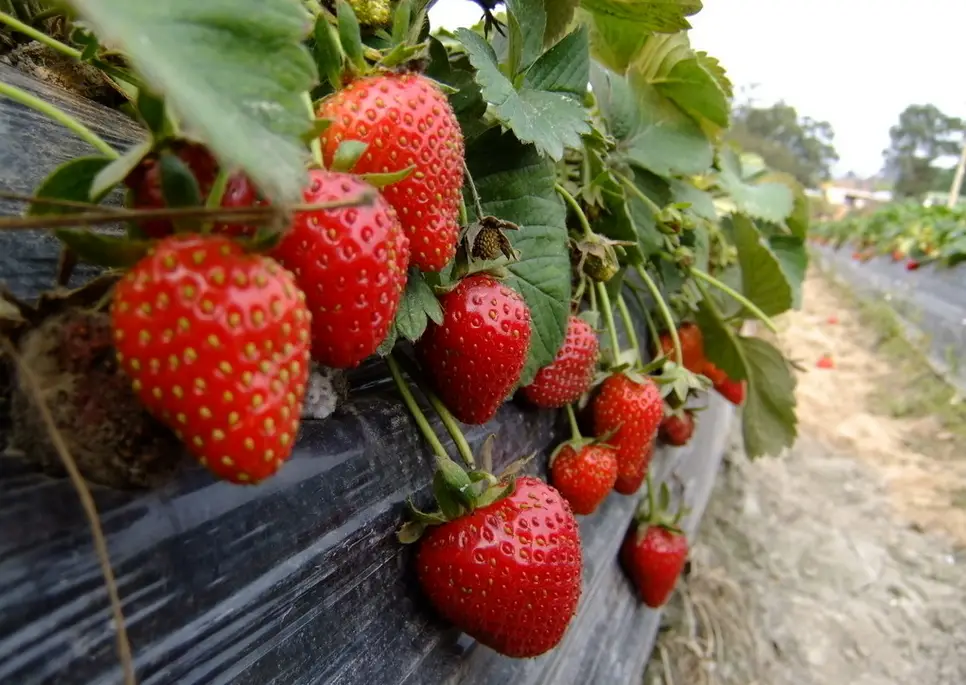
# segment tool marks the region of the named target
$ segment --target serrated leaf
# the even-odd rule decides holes
[[[584,24],[588,27],[590,52],[594,59],[616,73],[623,74],[640,51],[649,33],[645,31],[635,30],[635,25],[623,20],[603,15],[595,16],[581,9],[581,16]]]
[[[628,163],[641,167],[661,176],[701,174],[708,170],[713,161],[713,149],[711,143],[694,120],[657,91],[652,85],[641,79],[632,83],[599,65],[592,65],[591,80],[598,103],[611,126],[611,132],[618,141],[616,155]]]
[[[777,349],[766,341],[756,338],[744,337],[741,342],[749,379],[746,397],[742,413],[742,430],[746,454],[752,459],[762,456],[778,456],[784,449],[793,446],[797,437],[797,419],[795,413],[795,390],[797,381],[787,361]]]
[[[443,318],[443,310],[436,296],[419,271],[411,268],[408,279],[406,290],[398,308],[393,324],[396,334],[400,335],[413,342],[417,340],[424,332],[429,320],[441,325]]]
[[[544,46],[552,45],[567,31],[573,22],[575,13],[580,0],[544,0],[544,5],[546,16],[546,25],[543,42]]]
[[[702,9],[702,0],[581,0],[581,7],[596,15],[621,20],[633,26],[635,31],[650,31],[664,33],[686,30],[691,27],[686,17],[695,14]]]
[[[544,0],[506,0],[506,5],[508,12],[508,18],[511,62],[509,66],[511,74],[515,75],[524,71],[543,53],[543,38],[545,31],[547,14],[544,8]]]
[[[804,281],[808,265],[808,254],[803,239],[794,236],[776,235],[769,237],[768,242],[772,252],[777,259],[782,272],[792,291],[792,307],[800,309],[802,298],[802,285]]]
[[[493,124],[482,121],[488,107],[482,96],[480,86],[476,81],[467,56],[462,56],[457,64],[451,63],[447,50],[437,38],[430,38],[429,42],[430,64],[425,75],[439,82],[455,88],[459,91],[447,97],[459,121],[464,137],[467,142]],[[466,68],[460,68],[461,63]]]
[[[711,56],[706,52],[702,51],[695,51],[695,56],[701,65],[714,79],[721,90],[729,100],[734,97],[733,85],[725,70],[721,65],[718,59]]]
[[[539,57],[527,71],[524,78],[524,84],[531,89],[561,92],[569,92],[581,97],[588,91],[590,66],[588,43],[588,33],[586,27],[579,27]]]
[[[628,76],[633,84],[638,87],[645,82],[688,114],[713,136],[728,127],[731,109],[729,99],[715,77],[707,70],[692,50],[686,32],[671,34],[657,34],[649,36],[629,69]]]
[[[467,163],[481,197],[483,212],[517,224],[521,230],[507,233],[512,246],[521,252],[521,260],[506,265],[511,275],[506,282],[524,297],[530,309],[532,330],[530,352],[520,383],[528,384],[539,368],[551,362],[563,341],[567,323],[571,290],[571,273],[565,207],[554,189],[556,179],[554,166],[531,146],[522,144],[512,135],[492,129],[477,138],[467,149]],[[478,220],[467,192],[466,201],[471,221]]]
[[[298,0],[168,0],[164,2],[133,2],[129,0],[69,0],[69,5],[96,30],[100,40],[123,53],[154,91],[163,95],[168,106],[188,128],[197,133],[225,166],[240,166],[273,202],[299,202],[306,177],[307,152],[298,139],[311,123],[301,96],[317,81],[313,60],[301,42],[311,25],[311,18]]]
[[[457,36],[466,49],[470,61],[477,70],[476,79],[480,85],[483,98],[492,105],[499,120],[514,132],[521,141],[533,143],[539,151],[558,161],[562,158],[565,147],[577,147],[581,141],[580,136],[591,131],[587,121],[587,112],[579,101],[566,94],[533,89],[524,87],[518,92],[500,70],[493,49],[477,34],[467,29],[458,29]]]
[[[784,183],[768,181],[760,183],[748,183],[743,180],[741,163],[732,149],[723,149],[719,151],[718,160],[720,185],[731,197],[737,210],[752,217],[762,219],[774,223],[781,224],[791,215],[794,208],[794,197],[791,189]]]
[[[151,246],[151,241],[144,241],[132,240],[125,236],[116,236],[79,229],[58,229],[54,231],[57,238],[74,252],[79,258],[92,264],[110,268],[121,268],[130,267],[144,257]]]
[[[734,214],[723,220],[724,227],[731,230],[738,253],[738,259],[742,276],[742,294],[761,309],[768,316],[774,316],[788,310],[793,304],[793,294],[791,286],[783,272],[778,258],[764,239],[750,218],[741,214]]]
[[[99,173],[113,162],[110,158],[98,156],[74,158],[62,164],[49,174],[34,192],[35,197],[81,202],[91,202],[91,188]],[[29,216],[35,216],[73,213],[81,210],[51,204],[33,203],[27,207],[25,214]]]
[[[668,181],[670,186],[671,194],[675,202],[686,202],[690,204],[690,211],[702,218],[712,221],[717,221],[717,214],[711,194],[696,187],[689,180],[672,178]]]

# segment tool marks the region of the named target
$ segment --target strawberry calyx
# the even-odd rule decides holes
[[[670,488],[666,482],[662,483],[656,492],[649,473],[646,480],[647,495],[641,498],[633,518],[638,530],[642,532],[651,527],[660,527],[674,534],[683,535],[684,532],[680,525],[680,521],[690,510],[682,504],[678,506],[672,511],[672,500]]]

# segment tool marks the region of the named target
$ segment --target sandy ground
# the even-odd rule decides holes
[[[806,285],[805,309],[785,317],[780,342],[785,351],[807,370],[799,375],[800,440],[787,456],[748,463],[736,443],[719,481],[692,553],[692,572],[667,610],[665,625],[645,680],[649,684],[807,685],[966,685],[966,511],[956,496],[966,488],[966,449],[932,419],[896,419],[881,413],[882,393],[900,393],[911,380],[897,375],[893,364],[872,351],[871,336],[834,288],[813,272]],[[836,361],[834,370],[816,369],[816,360],[827,352]]]

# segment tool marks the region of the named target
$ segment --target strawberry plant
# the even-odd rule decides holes
[[[71,115],[16,87],[0,83],[0,93],[61,123],[89,143],[94,152],[55,167],[31,196],[4,195],[25,204],[24,215],[0,218],[0,229],[50,229],[62,244],[61,286],[78,260],[117,271],[99,292],[94,312],[110,311],[118,370],[92,365],[98,374],[127,381],[141,404],[136,440],[167,445],[168,429],[216,476],[251,485],[277,472],[293,449],[307,382],[309,352],[317,364],[348,369],[380,354],[437,460],[434,513],[414,511],[400,538],[420,544],[416,557],[423,590],[438,613],[482,642],[511,656],[535,656],[557,645],[576,609],[580,587],[580,540],[567,499],[582,513],[595,510],[608,489],[634,494],[644,480],[665,407],[685,417],[688,399],[713,387],[740,409],[745,448],[750,457],[779,454],[796,440],[795,379],[789,363],[772,343],[744,333],[748,320],[775,330],[773,318],[800,304],[806,263],[807,202],[799,184],[724,143],[733,94],[724,66],[689,43],[687,18],[702,8],[698,0],[510,0],[502,13],[487,9],[479,24],[452,31],[430,25],[427,0],[227,0],[195,1],[66,0],[57,37],[0,11],[0,24],[100,71],[144,132],[144,140],[118,153]],[[578,436],[556,458],[554,476],[565,496],[531,477],[479,468],[458,423],[486,424],[516,392],[543,411],[589,404],[599,445]],[[438,412],[468,468],[449,459],[404,381],[400,364]],[[5,341],[25,379],[32,373],[19,348]],[[520,581],[486,595],[496,572]],[[664,427],[668,443],[684,442],[690,429]],[[104,204],[114,189],[126,191],[125,208]],[[100,228],[121,221],[124,235]],[[536,525],[558,530],[543,539]]]

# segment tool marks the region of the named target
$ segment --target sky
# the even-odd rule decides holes
[[[691,45],[719,59],[737,88],[755,86],[754,97],[764,105],[783,99],[802,115],[830,122],[835,132],[835,146],[841,159],[833,170],[837,176],[851,171],[865,177],[877,173],[882,165],[881,151],[889,145],[888,129],[897,122],[901,111],[911,104],[933,104],[947,114],[966,118],[966,78],[963,71],[966,40],[966,0],[704,0],[704,9],[692,18]],[[451,27],[474,24],[482,16],[479,7],[468,0],[439,0],[430,15],[432,24]]]

